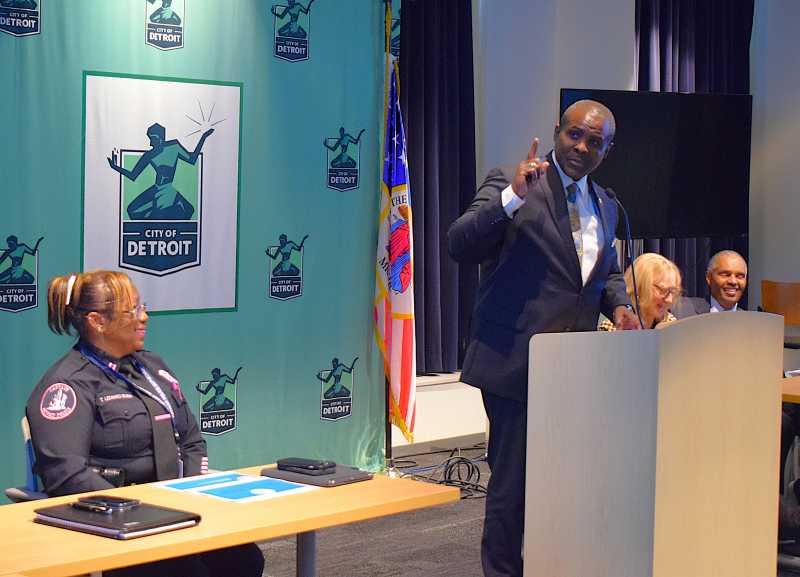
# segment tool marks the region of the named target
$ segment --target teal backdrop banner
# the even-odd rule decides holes
[[[92,268],[109,268],[129,273],[151,313],[144,347],[161,355],[172,369],[206,436],[211,469],[225,469],[268,463],[287,456],[322,458],[377,471],[384,466],[384,381],[374,335],[375,250],[382,158],[384,4],[378,0],[175,2],[166,10],[144,0],[112,0],[91,5],[57,0],[36,0],[31,8],[16,10],[13,30],[0,27],[0,336],[0,383],[3,393],[0,423],[0,486],[23,485],[25,462],[20,423],[29,394],[42,376],[76,341],[48,331],[46,290],[49,279]]]

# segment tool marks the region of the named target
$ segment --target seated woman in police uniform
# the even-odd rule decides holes
[[[45,494],[54,496],[109,489],[113,487],[192,476],[207,472],[208,466],[206,447],[195,418],[183,397],[173,372],[159,355],[143,350],[148,314],[136,288],[124,273],[98,270],[53,279],[48,286],[48,324],[53,333],[71,335],[74,328],[79,337],[78,341],[43,377],[29,398],[26,408],[36,460],[34,471],[42,480]],[[262,575],[264,558],[255,543],[242,546],[120,570],[108,574],[172,575]]]

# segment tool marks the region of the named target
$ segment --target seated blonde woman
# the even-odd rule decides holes
[[[644,253],[635,260],[633,266],[635,273],[639,303],[643,328],[652,329],[659,323],[676,321],[676,317],[669,312],[675,298],[680,295],[682,278],[681,272],[673,262],[666,258],[655,253]],[[636,307],[633,288],[633,274],[630,266],[624,274],[628,295]],[[614,331],[615,327],[613,322],[607,319],[599,325],[599,330],[606,331]]]

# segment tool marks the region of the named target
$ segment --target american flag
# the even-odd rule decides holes
[[[381,191],[378,244],[376,266],[376,296],[375,303],[376,339],[383,354],[385,375],[391,389],[390,408],[390,421],[398,427],[409,442],[413,442],[416,401],[416,372],[414,306],[412,215],[405,140],[399,102],[397,61],[389,53],[386,80],[384,161]]]

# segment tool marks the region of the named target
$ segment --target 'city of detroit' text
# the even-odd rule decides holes
[[[24,18],[26,19],[16,18],[12,17],[0,16],[0,25],[9,26],[20,28],[35,28],[37,24],[38,20],[34,19]]]
[[[278,53],[283,53],[305,55],[307,50],[307,45],[301,45],[297,42],[293,42],[289,41],[281,44],[276,44],[276,49]]]
[[[127,256],[166,256],[189,255],[193,241],[191,240],[143,240],[139,241],[127,241]]]
[[[29,293],[27,294],[4,294],[0,295],[0,303],[27,303],[34,302],[35,294]]]
[[[170,42],[181,42],[181,34],[165,33],[149,31],[148,36],[149,40],[154,40]]]

